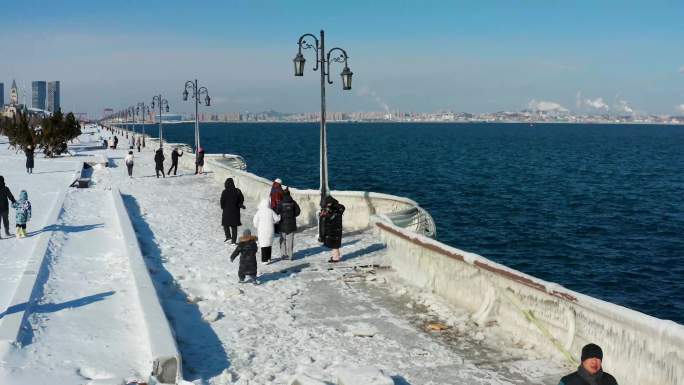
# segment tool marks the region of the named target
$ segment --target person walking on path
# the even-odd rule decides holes
[[[179,151],[178,147],[174,148],[171,154],[172,165],[171,166],[167,173],[167,174],[171,175],[171,171],[173,170],[173,175],[176,175],[178,164],[178,158],[183,156],[183,151]]]
[[[133,151],[132,150],[127,153],[124,159],[124,162],[127,168],[128,176],[132,178],[132,176],[134,161]]]
[[[232,263],[239,254],[240,256],[238,274],[239,282],[241,283],[246,282],[245,278],[255,284],[259,284],[256,279],[257,273],[257,263],[256,259],[257,249],[257,237],[252,235],[250,229],[245,229],[242,236],[240,237],[238,245],[231,255],[230,259]]]
[[[15,208],[16,212],[15,220],[16,224],[16,234],[17,238],[23,238],[27,236],[26,232],[27,222],[30,221],[32,213],[30,201],[28,199],[28,195],[25,190],[21,190],[18,200],[12,203],[12,207]]]
[[[0,175],[0,221],[2,226],[4,226],[6,236],[10,237],[11,235],[9,231],[9,205],[8,201],[14,204],[16,201],[9,188],[5,184],[4,177]]]
[[[269,195],[270,199],[270,205],[271,209],[275,211],[278,205],[283,198],[283,194],[282,181],[279,177],[273,181]],[[283,238],[279,230],[279,224],[274,224],[274,231],[279,237],[279,243],[283,243]]]
[[[616,385],[618,384],[615,378],[607,372],[603,372],[602,367],[602,363],[603,353],[601,348],[595,344],[591,343],[584,346],[581,353],[581,363],[576,371],[561,378],[559,385]]]
[[[274,225],[279,222],[280,216],[273,211],[270,207],[270,202],[269,198],[265,198],[259,202],[258,209],[253,219],[253,226],[257,229],[258,243],[261,250],[261,259],[264,264],[269,264],[271,260],[271,251],[274,234]]]
[[[115,134],[114,139],[114,144],[113,149],[116,149],[118,145],[118,141],[119,141],[117,136]]]
[[[163,150],[160,148],[156,150],[154,158],[155,163],[155,167],[156,177],[159,178],[159,174],[161,171],[162,176],[165,178],[163,161],[164,162],[165,158],[163,154]]]
[[[203,174],[204,158],[204,149],[200,146],[196,155],[196,159],[195,161],[196,167],[195,174]]]
[[[222,210],[222,224],[225,234],[225,242],[231,239],[231,244],[235,244],[237,237],[237,227],[242,225],[240,219],[240,209],[244,208],[244,197],[241,191],[235,187],[234,182],[232,178],[227,178],[224,184],[225,188],[221,195],[220,202],[220,206]]]
[[[294,249],[294,235],[297,229],[296,217],[300,215],[301,211],[299,205],[292,199],[289,189],[286,188],[283,192],[284,193],[283,198],[279,203],[276,209],[276,213],[280,215],[279,232],[280,230],[280,248],[283,259],[293,259]]]
[[[141,136],[137,136],[137,138],[136,143],[138,152],[142,151],[141,150]]]
[[[322,220],[323,234],[323,242],[325,246],[331,249],[332,255],[328,262],[333,263],[338,263],[341,259],[340,251],[343,227],[342,222],[343,214],[346,208],[335,199],[331,196],[327,196],[324,200],[324,206],[320,212],[320,216]]]
[[[34,166],[34,149],[32,145],[28,145],[25,150],[26,158],[26,167],[27,173],[32,174]]]

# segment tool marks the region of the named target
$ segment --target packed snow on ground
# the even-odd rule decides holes
[[[316,228],[302,229],[296,236],[294,261],[278,260],[281,252],[275,240],[273,252],[276,263],[259,266],[259,285],[237,283],[237,262],[231,263],[228,258],[234,247],[224,242],[219,201],[223,183],[214,179],[212,174],[194,175],[191,170],[180,169],[177,176],[155,178],[152,149],[135,152],[134,178],[128,178],[123,161],[126,150],[87,150],[84,146],[79,153],[94,152],[104,153],[111,159],[109,168],[93,175],[93,194],[118,186],[135,229],[144,257],[183,357],[184,379],[196,384],[349,384],[556,384],[561,368],[526,349],[504,347],[501,339],[485,328],[476,328],[465,313],[448,307],[428,293],[416,293],[407,289],[386,269],[378,267],[387,251],[371,230],[344,235],[342,251],[344,262],[332,266],[327,263],[330,254],[316,239]],[[257,202],[247,200],[242,215],[243,228],[250,228]],[[58,281],[75,279],[63,271],[47,283],[57,290],[69,285]],[[449,328],[431,332],[424,325],[440,321]],[[105,283],[98,281],[90,292],[107,293]],[[116,282],[118,266],[109,266],[111,277],[102,277]],[[26,350],[24,360],[31,362],[39,352]],[[116,239],[103,240],[103,244],[117,250]],[[76,330],[68,330],[68,337],[77,339],[83,336]],[[89,217],[79,223],[100,223],[99,219]],[[165,167],[170,167],[170,154],[167,146]],[[100,367],[101,360],[94,356],[92,367]],[[73,270],[91,267],[72,265]],[[90,210],[106,210],[95,205]]]

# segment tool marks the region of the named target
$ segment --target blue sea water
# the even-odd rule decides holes
[[[650,314],[684,324],[684,127],[655,125],[486,124],[334,123],[328,125],[330,185],[331,189],[375,191],[408,197],[415,200],[432,214],[437,224],[438,239],[445,243],[480,255],[540,278],[559,283],[574,290]],[[318,124],[255,123],[251,124],[203,123],[201,127],[202,143],[208,153],[229,153],[242,155],[246,159],[249,171],[267,178],[281,177],[285,184],[301,188],[318,188]],[[165,137],[172,142],[193,143],[193,124],[165,125]],[[147,132],[156,132],[155,126],[147,126]]]

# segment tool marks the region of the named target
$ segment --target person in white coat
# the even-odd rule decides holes
[[[127,153],[124,159],[124,162],[127,168],[128,176],[132,178],[132,176],[134,161],[133,151],[132,150]]]
[[[280,215],[276,214],[271,208],[269,198],[265,198],[258,204],[258,209],[253,219],[253,226],[257,229],[258,237],[258,243],[261,250],[261,258],[263,263],[269,264],[271,259],[271,250],[274,233],[274,225],[280,221]]]

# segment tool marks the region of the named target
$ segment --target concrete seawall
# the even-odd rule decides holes
[[[484,325],[494,322],[515,339],[531,343],[546,353],[560,360],[577,360],[578,353],[583,345],[590,342],[598,343],[604,349],[604,368],[616,377],[622,385],[675,385],[684,383],[684,326],[671,321],[658,319],[636,311],[575,292],[554,283],[544,281],[498,264],[476,254],[465,252],[391,224],[387,219],[379,216],[372,220],[388,250],[386,263],[392,267],[402,279],[419,288],[434,293],[456,307],[468,309],[476,323]]]

